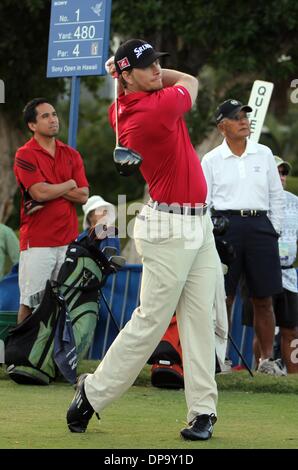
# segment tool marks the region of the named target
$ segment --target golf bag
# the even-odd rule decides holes
[[[72,242],[67,249],[65,260],[60,269],[57,281],[53,282],[48,281],[40,305],[24,321],[11,330],[6,340],[5,351],[5,360],[9,376],[18,383],[27,384],[40,384],[47,385],[61,373],[70,383],[75,383],[77,362],[86,355],[92,341],[98,318],[99,305],[98,300],[100,289],[108,274],[116,270],[89,237],[85,237],[79,241]]]
[[[174,314],[167,330],[161,341],[151,356],[148,361],[149,364],[153,364],[151,370],[151,382],[153,386],[164,388],[179,389],[184,387],[182,359],[182,352],[177,325],[176,315]]]
[[[176,318],[176,316],[174,315],[167,330],[166,331],[161,341],[149,359],[147,364],[152,364],[151,373],[151,382],[153,386],[161,388],[176,389],[184,388],[184,382],[182,358],[182,352]],[[215,373],[221,373],[222,369],[218,359],[217,354],[215,354],[216,366]]]
[[[211,217],[213,225],[213,233],[215,238],[216,248],[219,255],[221,261],[224,265],[229,266],[234,260],[236,255],[233,245],[222,238],[229,226],[229,219],[222,215],[212,215]]]

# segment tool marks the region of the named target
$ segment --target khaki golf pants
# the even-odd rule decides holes
[[[155,210],[145,205],[136,221],[134,235],[137,249],[143,260],[143,273],[139,307],[135,309],[130,320],[118,335],[95,372],[87,377],[85,383],[85,391],[88,400],[96,412],[100,413],[106,406],[119,397],[132,385],[142,368],[160,341],[171,320],[173,313],[176,312],[182,349],[186,399],[188,411],[187,417],[188,423],[198,414],[216,413],[217,389],[214,377],[215,371],[215,346],[212,310],[215,294],[216,272],[218,260],[212,231],[213,227],[209,214],[197,216],[174,214]]]

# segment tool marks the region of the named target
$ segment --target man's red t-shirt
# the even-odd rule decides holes
[[[54,159],[33,137],[23,146],[17,150],[14,165],[14,170],[17,181],[23,185],[28,190],[34,183],[46,182],[50,184],[57,184],[62,183],[70,179],[74,179],[79,187],[89,187],[86,177],[83,162],[81,156],[77,151],[60,141],[56,139],[56,151]],[[50,247],[67,245],[78,236],[78,221],[75,206],[75,204],[62,197],[46,202],[43,208],[29,216],[25,214],[22,201],[21,208],[20,249],[25,250],[29,247]]]
[[[149,193],[152,199],[161,203],[191,204],[193,206],[198,203],[205,203],[207,188],[206,182],[199,159],[191,142],[183,116],[191,107],[191,99],[188,91],[183,86],[173,86],[154,92],[139,92],[120,95],[118,103],[119,139],[121,145],[131,148],[141,154],[143,160],[140,170],[149,187]],[[110,122],[115,130],[115,104],[110,107]]]

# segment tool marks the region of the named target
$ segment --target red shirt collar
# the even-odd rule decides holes
[[[42,151],[48,153],[37,141],[33,136],[27,143],[26,146],[32,149]],[[55,138],[56,148],[64,147],[68,146],[65,144],[61,141]]]
[[[124,92],[119,95],[119,101],[124,104],[131,103],[129,102],[137,101],[143,97],[148,96],[146,95],[152,94],[152,92],[140,91],[136,92],[134,92],[126,94]]]

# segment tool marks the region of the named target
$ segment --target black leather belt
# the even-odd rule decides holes
[[[147,204],[150,207],[155,210],[161,211],[163,212],[179,214],[184,215],[205,215],[207,211],[207,204],[202,204],[201,206],[195,207],[174,205],[169,205],[156,202],[158,201],[149,200]]]
[[[212,211],[212,215],[220,214],[227,215],[239,215],[243,217],[248,217],[252,216],[252,217],[256,216],[265,215],[267,214],[267,211],[263,210],[256,210],[248,209],[245,209],[241,210],[214,210]]]
[[[288,266],[281,266],[281,269],[291,269],[295,267],[292,265]]]

